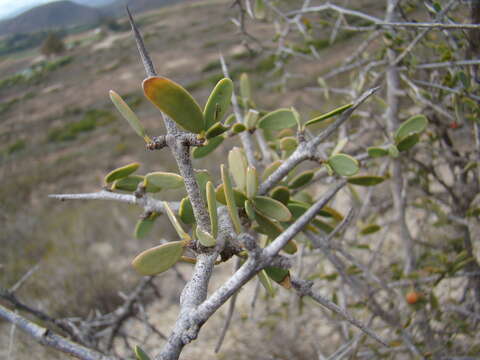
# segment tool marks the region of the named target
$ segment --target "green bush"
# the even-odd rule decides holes
[[[108,110],[90,109],[85,113],[81,120],[75,121],[60,127],[57,127],[50,130],[47,136],[47,142],[62,142],[75,140],[80,133],[93,131],[98,126],[104,126],[115,120],[116,117]]]

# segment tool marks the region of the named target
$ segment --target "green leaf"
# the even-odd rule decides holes
[[[263,116],[258,122],[258,127],[263,129],[272,130],[280,130],[291,127],[296,125],[296,121],[295,117],[293,113],[290,109],[278,109]]]
[[[336,154],[328,159],[328,163],[334,171],[338,174],[342,176],[352,176],[356,174],[359,170],[358,161],[352,157],[348,155],[344,154]]]
[[[233,192],[235,203],[238,207],[243,207],[244,203],[247,199],[246,195],[242,192],[238,190],[234,189],[233,188]],[[227,204],[225,196],[224,187],[223,183],[216,187],[216,197],[217,201],[225,205]]]
[[[111,89],[109,93],[111,100],[117,109],[130,125],[134,131],[148,143],[151,141],[147,135],[143,126],[135,113],[131,109],[125,101],[114,91]]]
[[[169,219],[180,238],[181,238],[186,241],[190,241],[191,237],[186,233],[178,221],[178,220],[170,207],[167,202],[164,201],[163,203],[165,211],[167,214]]]
[[[216,238],[218,233],[218,218],[217,209],[216,194],[215,189],[212,182],[210,180],[206,185],[206,193],[208,209],[210,218],[211,228],[212,234],[214,238]]]
[[[147,276],[159,274],[171,268],[180,259],[183,254],[186,243],[185,241],[174,241],[157,246],[144,251],[141,253],[133,260],[132,265],[139,274]]]
[[[310,206],[309,204],[306,204],[294,202],[290,202],[287,206],[292,215],[295,220],[299,218],[301,216],[307,211]]]
[[[418,143],[420,139],[420,135],[418,133],[414,133],[410,135],[409,135],[398,141],[397,145],[396,143],[397,148],[400,152],[409,150],[411,148]]]
[[[192,153],[193,157],[197,159],[201,158],[206,156],[212,152],[224,141],[224,137],[223,136],[220,136],[209,139],[203,146],[195,147]]]
[[[191,203],[188,197],[185,197],[181,200],[179,208],[179,213],[178,213],[180,218],[184,224],[192,224],[196,221]]]
[[[307,126],[323,121],[341,113],[350,108],[354,105],[351,103],[342,106],[320,116],[314,118],[306,122],[305,126]]]
[[[268,295],[272,297],[275,295],[275,290],[272,283],[271,279],[268,276],[264,269],[262,269],[257,275],[260,281],[260,282],[265,289]]]
[[[347,181],[352,184],[362,186],[373,186],[381,183],[386,179],[383,177],[372,175],[362,175],[364,176],[349,177]]]
[[[290,197],[290,192],[288,188],[284,186],[276,186],[271,192],[271,197],[276,200],[279,201],[285,205],[287,205],[289,201]]]
[[[245,211],[248,217],[251,221],[254,221],[256,218],[255,212],[253,204],[251,200],[245,200],[244,205]]]
[[[285,222],[290,220],[292,216],[290,212],[286,206],[282,203],[274,199],[264,196],[256,196],[253,200],[255,208],[263,214],[279,221]]]
[[[204,113],[205,125],[205,129],[209,129],[212,125],[222,120],[229,108],[233,91],[233,82],[228,78],[223,78],[218,82],[213,90],[210,95],[205,106]]]
[[[228,171],[223,163],[221,166],[221,175],[224,187],[225,198],[230,217],[234,226],[236,233],[242,233],[242,228],[237,208],[234,197],[233,189]]]
[[[218,122],[213,125],[206,131],[205,135],[206,139],[211,139],[216,137],[222,134],[228,130],[229,130],[229,127],[225,127],[222,123]]]
[[[265,11],[265,4],[263,0],[255,0],[254,14],[256,19],[261,20],[263,20],[264,19],[266,14]]]
[[[282,163],[281,159],[276,161],[272,162],[264,171],[262,177],[262,181],[264,181],[274,172],[279,168]]]
[[[251,92],[250,81],[248,76],[245,72],[240,75],[240,95],[242,99],[242,102],[245,108],[247,108],[248,104],[251,100]]]
[[[158,213],[152,213],[151,215],[143,219],[139,219],[135,227],[134,235],[137,239],[141,239],[148,235],[148,234],[151,230],[154,224],[155,219],[158,217]]]
[[[391,157],[396,158],[399,156],[399,152],[397,147],[395,145],[391,144],[388,148],[388,152]]]
[[[246,190],[246,173],[248,165],[248,162],[243,150],[239,147],[235,147],[228,153],[228,163],[230,171],[237,186],[240,190]]]
[[[291,287],[290,275],[289,270],[281,268],[275,267],[267,267],[264,269],[268,277],[269,277],[276,282],[282,286],[288,289],[292,288]]]
[[[245,125],[241,123],[235,123],[232,127],[232,129],[233,133],[238,134],[243,132],[247,129]]]
[[[284,231],[283,227],[279,224],[270,219],[257,210],[255,213],[255,219],[258,225],[256,231],[262,234],[267,235],[270,239],[274,239]]]
[[[179,175],[174,173],[166,172],[154,172],[146,175],[145,178],[145,182],[147,186],[150,184],[163,189],[174,189],[182,187],[184,184],[183,178]]]
[[[210,234],[209,233],[202,230],[198,227],[196,229],[196,234],[200,244],[206,247],[211,247],[216,245],[216,239]]]
[[[250,130],[255,128],[258,120],[259,118],[259,112],[253,109],[249,109],[249,110],[245,117],[245,121],[246,127]]]
[[[225,126],[229,126],[234,125],[232,124],[236,121],[236,117],[235,114],[231,113],[233,114],[231,114],[225,119],[224,124]]]
[[[199,187],[199,189],[205,202],[207,201],[207,199],[206,186],[209,181],[212,181],[211,177],[207,170],[195,170],[195,178]]]
[[[252,199],[256,194],[257,193],[259,184],[258,183],[258,176],[256,170],[256,168],[250,166],[247,168],[246,183],[246,190],[247,198]]]
[[[292,179],[289,185],[290,190],[291,189],[295,189],[303,186],[310,182],[313,179],[314,175],[314,171],[310,170],[307,170],[299,174]]]
[[[136,356],[136,360],[150,360],[150,358],[137,344],[134,349],[135,355]]]
[[[293,114],[297,124],[297,127],[298,131],[302,131],[303,128],[302,123],[301,117],[299,113],[298,113],[294,107],[291,107],[291,110]]]
[[[422,115],[416,115],[403,122],[394,134],[394,138],[397,143],[406,137],[412,134],[418,134],[425,130],[426,126],[428,125],[428,121],[426,117]]]
[[[124,178],[128,176],[134,172],[139,168],[140,164],[136,162],[132,163],[116,169],[107,174],[104,179],[105,183],[110,183],[116,180]]]
[[[205,127],[203,114],[198,104],[192,96],[183,87],[167,78],[159,77],[149,77],[143,81],[143,89],[146,96],[149,100],[185,130],[199,134]]]
[[[331,225],[323,221],[318,219],[314,219],[311,223],[311,224],[328,234],[332,232],[335,229]]]
[[[113,181],[112,190],[117,190],[122,191],[133,192],[137,190],[138,185],[144,181],[144,177],[143,176],[135,175],[131,175],[124,178]]]
[[[389,154],[387,149],[382,148],[378,147],[370,147],[366,149],[368,154],[371,158],[376,158],[386,156]]]
[[[283,248],[282,250],[289,254],[295,254],[298,250],[298,246],[295,240],[293,239],[287,242],[287,243]]]
[[[297,141],[296,137],[285,137],[280,140],[280,148],[283,150],[288,151],[292,151],[296,149],[298,145],[298,141]]]
[[[375,224],[369,224],[361,228],[359,234],[362,235],[367,235],[372,234],[379,231],[381,228],[379,225]]]

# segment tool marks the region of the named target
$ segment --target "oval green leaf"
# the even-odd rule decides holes
[[[258,127],[263,129],[272,130],[280,130],[291,127],[296,125],[297,122],[293,113],[290,109],[278,109],[263,116],[258,122]]]
[[[368,224],[360,229],[360,235],[369,235],[379,231],[381,228],[379,225],[375,224]]]
[[[221,124],[223,123],[218,122],[213,125],[206,131],[205,135],[206,139],[209,139],[214,138],[222,134],[228,130],[230,129]]]
[[[397,148],[400,152],[409,150],[411,148],[419,142],[420,138],[420,134],[416,133],[414,133],[405,137],[398,141],[397,145],[396,143]]]
[[[250,81],[248,76],[245,72],[240,75],[240,95],[242,99],[242,102],[245,108],[247,108],[249,103],[251,99],[251,92]]]
[[[298,250],[298,246],[295,240],[293,239],[287,242],[287,243],[283,248],[282,250],[289,254],[295,254]]]
[[[384,177],[371,175],[362,175],[364,176],[360,176],[352,177],[348,178],[348,183],[361,186],[373,186],[382,183],[385,179]]]
[[[282,163],[281,159],[273,162],[265,168],[265,169],[262,176],[262,181],[264,181],[279,168]]]
[[[399,156],[399,151],[397,147],[393,144],[391,144],[388,148],[388,152],[391,157],[396,158]]]
[[[297,141],[296,137],[285,137],[280,140],[280,148],[283,150],[288,151],[292,151],[296,149],[298,145],[298,141]]]
[[[205,125],[205,129],[210,129],[210,127],[216,123],[221,121],[225,115],[229,108],[233,91],[233,82],[228,78],[223,78],[218,82],[213,90],[210,95],[205,106],[204,113]]]
[[[233,133],[238,134],[243,132],[247,129],[245,125],[241,123],[235,123],[232,127],[232,129]]]
[[[210,234],[209,233],[202,230],[198,227],[196,229],[196,234],[200,244],[206,247],[211,247],[216,245],[216,239]]]
[[[410,118],[401,124],[395,133],[394,136],[395,141],[398,142],[404,138],[412,134],[417,134],[423,132],[428,124],[427,118],[423,115],[415,115]]]
[[[251,200],[246,200],[244,203],[244,205],[245,211],[248,217],[251,221],[254,221],[256,218],[255,212],[253,204]]]
[[[237,187],[241,190],[246,190],[246,173],[248,165],[248,161],[242,148],[235,147],[228,153],[228,163],[231,174],[234,180]]]
[[[242,192],[239,191],[235,189],[233,189],[233,191],[235,203],[238,207],[243,207],[244,203],[247,199],[246,195]],[[216,187],[216,200],[222,204],[225,205],[227,204],[225,196],[224,187],[223,183]]]
[[[195,133],[200,133],[205,127],[203,114],[198,104],[188,91],[178,84],[169,79],[161,77],[151,77],[143,80],[143,89],[146,96],[149,100],[185,130]]]
[[[275,295],[275,290],[274,288],[271,280],[266,273],[264,269],[262,269],[257,275],[260,282],[265,289],[268,295],[272,297]]]
[[[185,241],[174,241],[151,248],[142,252],[132,261],[132,265],[139,274],[147,276],[159,274],[171,268],[181,257],[184,251],[185,245]]]
[[[328,163],[334,171],[338,174],[342,176],[352,176],[356,174],[359,170],[359,165],[357,160],[350,156],[345,154],[336,154],[328,159]]]
[[[143,176],[135,175],[131,175],[124,178],[114,181],[112,186],[112,190],[117,190],[122,191],[133,192],[137,190],[138,185],[144,181],[144,177]]]
[[[178,221],[178,220],[174,213],[170,207],[167,202],[163,202],[164,207],[165,211],[166,212],[169,219],[180,238],[181,238],[186,241],[190,241],[191,239],[190,235],[186,233]]]
[[[224,141],[224,137],[223,136],[220,136],[209,139],[203,146],[195,147],[192,153],[193,157],[197,159],[201,158],[206,156],[212,152]]]
[[[183,223],[188,225],[192,224],[196,221],[191,203],[188,197],[184,197],[180,202],[179,211],[178,213],[180,218]]]
[[[137,239],[141,239],[148,235],[148,234],[151,230],[154,224],[155,219],[158,217],[158,213],[152,213],[151,215],[146,218],[142,219],[139,219],[135,227],[134,235]]]
[[[136,162],[132,163],[116,169],[107,174],[104,179],[105,183],[110,183],[116,180],[124,178],[128,176],[134,172],[139,168],[140,164]]]
[[[314,171],[310,170],[307,170],[299,174],[292,179],[289,185],[290,190],[291,189],[295,189],[303,186],[310,182],[313,179],[314,175]]]
[[[207,170],[195,170],[195,178],[197,182],[200,191],[205,202],[207,201],[206,187],[207,183],[207,182],[211,181],[211,177]]]
[[[121,114],[127,121],[135,132],[147,142],[151,142],[151,141],[146,134],[145,130],[139,119],[135,113],[131,109],[125,101],[114,91],[111,89],[109,93],[111,100],[117,109]]]
[[[259,118],[259,113],[257,110],[251,109],[250,109],[245,117],[245,123],[247,128],[250,129],[254,129],[256,126],[257,122]]]
[[[226,167],[222,163],[221,168],[221,174],[225,196],[228,211],[236,232],[241,234],[242,228],[234,196],[233,188],[231,183],[230,176]]]
[[[215,189],[212,182],[208,181],[206,185],[206,195],[208,208],[210,219],[211,227],[211,231],[214,238],[216,238],[218,233],[218,216],[217,209],[216,194]]]
[[[388,150],[380,147],[370,147],[366,149],[368,154],[371,158],[377,158],[381,157],[389,155],[388,154]]]
[[[289,270],[281,268],[275,267],[267,267],[264,269],[269,278],[286,288],[289,289],[291,288],[290,274]]]
[[[305,126],[307,126],[323,121],[341,113],[350,108],[354,105],[351,103],[342,106],[320,116],[314,118],[306,122]]]
[[[256,196],[253,200],[255,208],[262,213],[267,216],[280,221],[285,222],[291,220],[292,215],[286,206],[281,202],[266,196]]]
[[[135,354],[136,358],[136,360],[150,360],[150,357],[144,352],[142,348],[140,348],[137,344],[134,349]]]
[[[262,234],[267,235],[270,239],[274,239],[284,231],[283,227],[279,224],[271,220],[267,217],[257,210],[255,213],[255,219],[258,225],[256,231]]]
[[[145,182],[147,186],[150,184],[163,189],[174,189],[182,187],[184,185],[183,178],[179,175],[174,173],[166,172],[154,172],[146,175],[145,178]]]
[[[287,205],[290,199],[290,192],[288,188],[284,186],[277,186],[272,190],[271,195],[272,198],[279,201],[285,205]]]

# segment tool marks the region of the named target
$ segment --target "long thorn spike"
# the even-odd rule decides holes
[[[134,34],[135,41],[143,63],[146,73],[148,77],[156,76],[157,75],[153,64],[149,55],[147,51],[141,34],[136,25],[129,9],[127,5],[126,9],[131,27]]]

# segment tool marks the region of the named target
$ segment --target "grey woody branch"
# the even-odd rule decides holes
[[[86,360],[117,360],[116,357],[105,356],[104,354],[80,345],[66,338],[61,336],[46,328],[39,326],[31,321],[1,305],[0,306],[0,317],[16,325],[20,329],[28,334],[36,341],[41,344],[55,349],[79,359]]]

